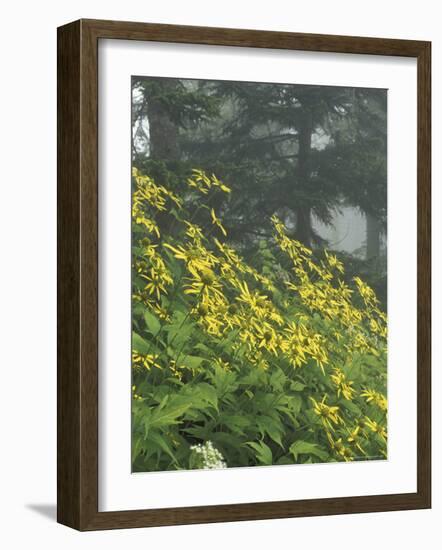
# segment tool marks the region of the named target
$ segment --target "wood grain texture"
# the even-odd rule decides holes
[[[81,384],[80,371],[80,306],[79,302],[80,282],[80,257],[79,253],[80,227],[80,36],[80,23],[76,22],[58,32],[58,79],[57,84],[58,106],[57,129],[58,135],[57,176],[57,353],[57,520],[73,527],[79,527],[79,512],[81,499],[80,488],[81,470],[79,428],[81,410],[80,391]]]
[[[430,370],[431,288],[430,273],[431,97],[430,93],[431,49],[429,42],[246,30],[90,20],[80,20],[58,28],[58,309],[58,456],[58,522],[80,530],[90,530],[308,516],[427,508],[431,506],[431,374]],[[418,64],[418,371],[417,493],[340,498],[128,511],[98,512],[98,120],[98,41],[102,38],[296,50],[325,52],[416,57]]]
[[[424,497],[431,508],[431,43],[425,43],[418,57],[418,133],[417,156],[417,222],[418,226],[417,245],[417,286],[417,315],[417,403],[418,429],[417,433],[418,451],[418,493]]]
[[[83,23],[93,35],[103,38],[180,43],[184,43],[262,48],[283,49],[322,52],[381,55],[398,55],[408,57],[417,57],[426,43],[421,41],[328,35],[252,30],[206,27],[172,25],[114,21],[82,20]]]

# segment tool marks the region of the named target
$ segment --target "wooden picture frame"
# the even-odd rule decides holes
[[[430,207],[431,129],[430,84],[431,46],[430,42],[372,38],[213,28],[96,20],[80,20],[58,28],[58,433],[58,522],[82,531],[91,530],[247,520],[429,508],[431,504],[431,465],[430,298]],[[132,40],[324,52],[417,58],[418,76],[418,199],[418,318],[417,437],[418,445],[417,468],[417,493],[412,493],[191,507],[107,512],[98,512],[98,186],[98,43],[99,39]]]

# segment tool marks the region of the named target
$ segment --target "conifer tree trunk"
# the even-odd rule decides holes
[[[154,159],[163,160],[179,160],[178,130],[177,126],[171,118],[166,106],[156,96],[148,101],[147,110],[149,125],[149,133],[150,139],[149,143],[150,149],[150,157]],[[174,82],[165,82],[160,85],[164,88],[164,93],[171,93],[176,85]]]
[[[310,109],[306,108],[301,118],[298,130],[298,164],[297,168],[300,185],[305,189],[309,184],[311,176],[311,142],[313,130],[312,115]],[[303,205],[295,205],[296,225],[296,238],[307,246],[311,247],[314,235],[312,226],[311,207],[305,204]]]
[[[380,224],[378,220],[370,214],[366,213],[366,229],[367,240],[366,255],[367,259],[379,257],[380,253]]]

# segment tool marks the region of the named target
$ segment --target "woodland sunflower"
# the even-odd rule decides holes
[[[381,440],[382,438],[385,442],[387,438],[387,433],[385,428],[380,424],[366,416],[365,419],[365,424],[372,432],[376,433],[380,436]]]
[[[205,267],[194,273],[192,278],[186,278],[190,281],[184,287],[184,294],[201,296],[202,300],[220,300],[224,303],[224,296],[222,290],[222,285],[218,280],[216,275],[213,270]]]
[[[333,431],[334,430],[334,426],[342,422],[342,420],[338,406],[330,406],[325,403],[327,397],[325,394],[323,398],[319,403],[312,397],[310,397],[311,402],[312,400],[314,413],[320,417],[321,421],[326,429]]]
[[[346,377],[343,371],[340,368],[336,367],[333,369],[333,373],[330,377],[337,389],[337,395],[339,398],[341,394],[346,400],[352,400],[356,392],[352,387],[353,383],[352,381],[347,381]]]
[[[161,297],[161,293],[167,294],[167,290],[166,287],[172,284],[173,280],[170,274],[166,268],[153,267],[145,274],[143,274],[140,276],[148,281],[145,287],[145,291],[150,295],[155,295],[158,301]]]
[[[175,247],[165,242],[163,246],[172,251],[175,258],[179,259],[185,262],[188,270],[194,277],[197,277],[199,273],[210,268],[212,264],[210,256],[204,254],[200,247],[194,246],[186,246],[178,245]]]
[[[274,329],[270,324],[266,323],[256,324],[256,335],[258,346],[258,348],[263,348],[274,355],[278,355],[278,342],[276,333]]]

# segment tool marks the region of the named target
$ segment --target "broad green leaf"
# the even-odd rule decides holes
[[[203,409],[206,409],[208,404],[216,410],[218,410],[218,401],[216,391],[214,387],[209,384],[203,382],[198,384],[192,384],[184,385],[181,393],[179,394],[187,399],[194,405],[192,406]]]
[[[132,462],[134,462],[141,451],[142,449],[142,439],[139,437],[134,437],[133,435],[132,440]]]
[[[284,448],[281,438],[284,431],[281,422],[271,417],[267,416],[259,416],[256,418],[256,422],[260,431],[263,436],[267,434],[269,437],[281,447]]]
[[[286,376],[282,371],[278,369],[270,376],[270,383],[274,390],[276,391],[280,391],[283,389],[284,385],[286,382],[288,380]]]
[[[244,429],[250,426],[250,419],[243,415],[235,414],[222,414],[219,419],[219,423],[223,425],[227,428],[233,432],[240,434],[244,434]]]
[[[301,440],[297,440],[290,447],[288,452],[292,453],[296,461],[297,461],[300,454],[314,455],[322,460],[327,460],[328,453],[321,449],[317,444]]]
[[[161,328],[161,324],[157,317],[150,311],[146,309],[144,312],[144,318],[148,329],[151,334],[155,336],[158,334]]]
[[[294,391],[299,392],[303,391],[306,386],[306,385],[298,381],[293,381],[290,385],[290,389],[291,389]]]
[[[156,431],[150,431],[149,434],[147,443],[153,442],[156,445],[162,450],[169,456],[170,456],[173,462],[177,463],[175,456],[173,452],[170,447],[166,441],[166,437],[162,434]]]
[[[246,386],[255,386],[259,385],[263,386],[266,384],[268,376],[266,372],[262,369],[253,369],[248,373],[239,379],[240,384]]]
[[[146,354],[149,352],[150,346],[151,344],[145,340],[139,335],[133,331],[132,336],[132,346],[133,350],[139,352],[137,353]]]
[[[300,411],[302,406],[302,397],[296,394],[292,396],[290,396],[290,398],[289,405],[291,409],[295,414],[295,415],[299,414]]]
[[[204,360],[204,358],[202,357],[195,356],[191,355],[187,355],[182,361],[183,364],[187,367],[191,369],[197,369],[201,364]]]
[[[226,394],[234,391],[238,388],[237,377],[234,372],[227,371],[220,367],[215,366],[214,371],[211,376],[212,380],[217,392],[219,398],[226,398]]]
[[[263,442],[262,441],[258,442],[249,442],[245,443],[256,451],[256,457],[261,464],[267,465],[271,465],[273,458],[271,449]]]
[[[191,401],[187,401],[178,398],[169,400],[165,403],[163,402],[156,408],[152,412],[149,422],[150,428],[164,426],[177,423],[177,419],[185,413],[192,405]]]
[[[338,404],[341,407],[348,410],[351,413],[359,417],[362,416],[362,412],[360,408],[353,402],[345,399],[341,399]]]
[[[189,321],[186,321],[183,325],[179,324],[174,324],[169,326],[167,332],[168,332],[167,337],[168,344],[175,349],[181,348],[184,343],[189,340],[191,336],[195,329],[195,325]]]
[[[243,441],[243,438],[236,434],[221,432],[214,432],[210,434],[209,439],[212,440],[216,447],[222,452],[225,448],[229,448],[233,452],[238,452]]]
[[[215,388],[210,385],[206,383],[201,383],[197,385],[197,390],[201,398],[212,406],[218,411],[218,399],[217,394]]]

